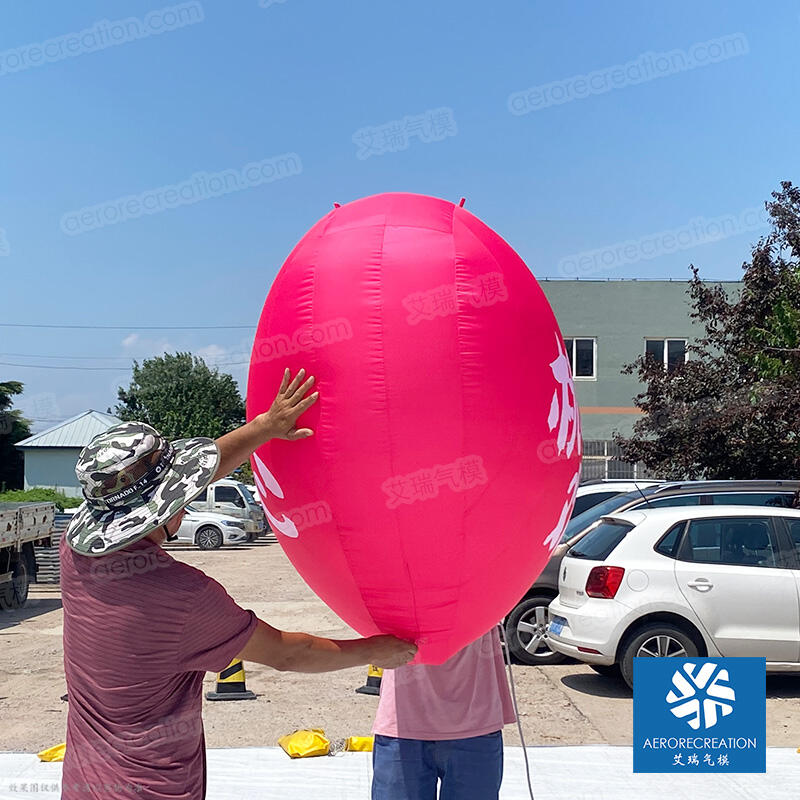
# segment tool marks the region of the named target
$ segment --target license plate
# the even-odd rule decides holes
[[[559,617],[553,617],[549,624],[548,628],[549,632],[555,635],[559,635],[567,621],[566,619]]]

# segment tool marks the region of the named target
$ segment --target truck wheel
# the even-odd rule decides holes
[[[14,609],[22,607],[28,599],[29,587],[29,576],[26,559],[20,555],[11,565],[12,581],[4,585],[0,590],[0,608],[7,609]]]
[[[223,543],[223,536],[220,530],[212,526],[204,526],[197,531],[196,538],[196,543],[201,550],[206,550],[219,549]]]

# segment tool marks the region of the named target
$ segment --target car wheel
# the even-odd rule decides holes
[[[679,627],[666,623],[653,623],[632,633],[623,645],[619,662],[623,678],[630,688],[633,688],[633,671],[634,657],[661,657],[694,658],[699,655],[699,648],[691,636]]]
[[[565,656],[550,649],[546,641],[545,634],[548,618],[547,608],[553,599],[543,595],[525,598],[508,615],[505,625],[505,634],[511,654],[524,664],[533,665],[543,665],[560,663],[565,660]]]
[[[588,664],[590,668],[600,675],[604,677],[617,679],[621,677],[621,673],[620,666],[617,664],[608,665]]]
[[[220,530],[212,526],[204,526],[197,531],[196,538],[196,543],[201,550],[208,550],[219,549],[223,543],[223,536]]]
[[[30,582],[27,562],[24,556],[21,555],[11,564],[12,580],[4,585],[0,590],[0,608],[7,609],[14,609],[22,607],[28,599],[29,587]]]

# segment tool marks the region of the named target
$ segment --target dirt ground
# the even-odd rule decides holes
[[[369,733],[378,698],[354,693],[365,682],[366,670],[356,669],[322,675],[285,674],[254,664],[246,664],[247,687],[258,695],[255,701],[216,703],[204,701],[204,716],[208,748],[275,745],[279,736],[299,728],[322,727],[331,738]],[[62,614],[58,586],[35,586],[26,607],[16,612],[0,612],[0,751],[36,752],[64,740],[68,704],[59,699],[67,690],[63,679],[61,637]],[[630,691],[620,682],[601,677],[584,665],[572,663],[546,667],[515,666],[514,674],[518,704],[527,745],[630,744],[632,737],[632,701]],[[220,581],[236,601],[279,628],[343,638],[355,635],[343,622],[324,606],[300,579],[278,545],[260,541],[251,545],[209,552],[183,547],[171,549],[173,555],[199,568]],[[800,748],[800,676],[769,676],[767,686],[767,745]],[[516,726],[507,726],[504,737],[507,744],[520,744]],[[215,674],[206,676],[206,690],[213,689]]]

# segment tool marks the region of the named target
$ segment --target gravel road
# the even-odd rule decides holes
[[[278,737],[297,728],[322,727],[331,738],[369,733],[378,698],[354,693],[365,682],[366,670],[356,669],[321,675],[284,674],[256,664],[246,664],[247,687],[258,695],[255,701],[204,703],[204,716],[208,748],[275,745]],[[66,691],[63,675],[61,639],[62,614],[58,586],[33,586],[27,607],[16,612],[0,612],[0,751],[36,752],[64,740],[68,704],[59,699]],[[547,667],[515,666],[514,675],[523,730],[527,744],[630,744],[632,736],[632,695],[622,683],[602,677],[583,665],[572,663]],[[235,600],[277,627],[342,638],[356,635],[307,588],[277,544],[262,542],[205,553],[190,547],[173,547],[172,554],[219,580]],[[800,747],[800,676],[769,676],[767,684],[767,745]],[[520,744],[516,726],[507,726],[504,740],[509,744]],[[206,676],[207,689],[213,688],[215,675]]]

